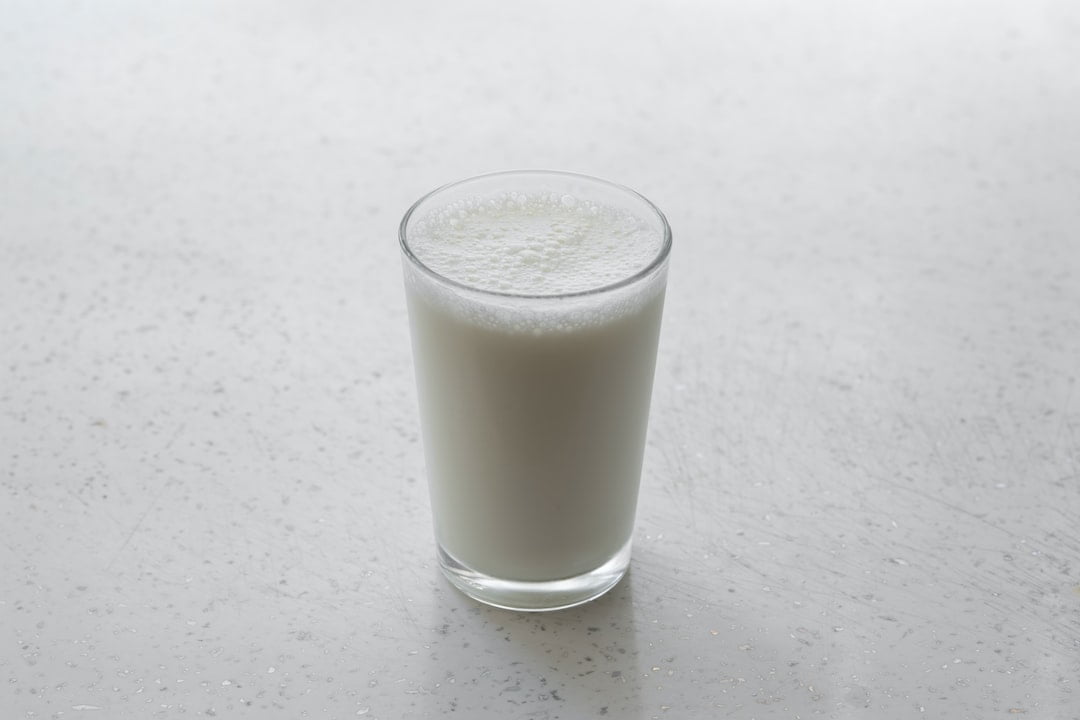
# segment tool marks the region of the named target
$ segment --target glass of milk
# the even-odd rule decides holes
[[[646,199],[628,188],[586,176],[552,171],[512,171],[481,176],[444,186],[419,199],[401,220],[400,235],[424,448],[440,567],[452,583],[469,596],[495,606],[519,610],[551,610],[573,606],[598,597],[616,584],[628,569],[672,235],[664,214]]]

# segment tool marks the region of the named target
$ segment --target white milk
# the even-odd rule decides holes
[[[556,195],[533,197],[501,195],[463,201],[418,219],[409,244],[418,259],[437,274],[488,293],[479,293],[435,282],[430,274],[406,262],[406,282],[428,475],[438,543],[459,563],[481,573],[506,580],[545,581],[576,576],[596,569],[629,544],[634,520],[663,300],[666,264],[661,264],[643,281],[625,288],[578,297],[565,296],[616,282],[643,270],[658,254],[662,238],[648,222],[622,211]],[[496,297],[494,291],[549,297],[538,298]]]

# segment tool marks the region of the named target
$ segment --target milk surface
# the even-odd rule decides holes
[[[657,255],[664,238],[649,221],[637,215],[568,194],[506,192],[480,197],[467,198],[437,209],[417,221],[409,237],[412,251],[428,268],[445,277],[480,290],[525,295],[553,295],[584,292],[615,283],[646,267]]]
[[[613,291],[566,297],[612,284],[646,268],[657,255],[661,240],[647,222],[625,212],[559,195],[521,198],[505,195],[463,201],[420,218],[412,248],[422,264],[446,278],[494,293],[546,296],[529,300],[472,292],[434,282],[428,274],[406,262],[406,284],[417,374],[423,436],[437,540],[460,563],[486,575],[512,580],[545,581],[575,576],[596,569],[629,542],[633,528],[663,300],[665,266],[655,268],[640,282]]]

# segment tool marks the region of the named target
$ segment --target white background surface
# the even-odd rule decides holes
[[[1080,15],[1071,2],[753,3],[7,2],[0,9],[0,698],[6,718],[222,717],[459,718],[1078,718],[1080,713]],[[539,617],[484,608],[459,595],[436,573],[396,241],[398,218],[418,195],[450,179],[512,167],[552,167],[594,174],[636,187],[668,212],[676,237],[632,572],[610,596],[579,609]]]

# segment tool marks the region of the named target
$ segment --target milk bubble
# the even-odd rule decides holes
[[[416,222],[409,246],[417,259],[431,271],[480,291],[547,296],[581,293],[616,283],[645,269],[659,254],[664,238],[648,220],[621,209],[578,200],[572,194],[538,193],[532,195],[514,192],[466,198],[429,211]]]

